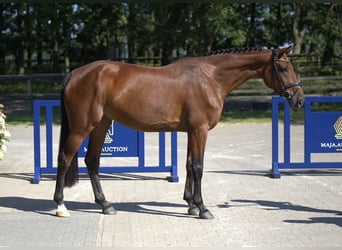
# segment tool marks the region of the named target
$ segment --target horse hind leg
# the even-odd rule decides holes
[[[116,210],[114,208],[106,199],[101,186],[99,177],[98,173],[99,171],[100,155],[102,148],[105,136],[112,121],[109,119],[103,118],[101,121],[91,133],[89,137],[89,141],[88,148],[85,160],[92,186],[95,198],[95,202],[101,205],[104,214],[116,214]]]
[[[56,215],[60,217],[69,217],[70,215],[64,203],[64,198],[63,191],[65,186],[70,187],[76,184],[78,179],[78,170],[77,151],[85,136],[78,134],[68,134],[66,138],[65,144],[61,145],[58,156],[58,166],[56,184],[54,196],[54,200],[57,204]]]

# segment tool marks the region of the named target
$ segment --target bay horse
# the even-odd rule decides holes
[[[262,78],[267,86],[283,97],[287,99],[293,109],[301,108],[304,103],[304,93],[301,85],[298,81],[293,66],[286,55],[292,50],[292,46],[286,48],[270,49],[251,49],[227,50],[200,56],[182,58],[166,66],[154,67],[147,67],[125,63],[109,61],[96,61],[75,69],[64,80],[61,96],[62,119],[58,157],[58,168],[54,198],[57,205],[56,215],[62,217],[70,215],[63,202],[63,188],[75,185],[78,180],[78,171],[77,152],[84,139],[89,135],[89,143],[85,161],[95,197],[95,202],[101,205],[103,214],[115,214],[116,210],[106,199],[102,190],[98,174],[100,155],[106,133],[113,119],[132,129],[150,132],[169,131],[177,131],[186,132],[188,137],[186,164],[186,179],[183,199],[188,203],[188,214],[197,216],[204,219],[210,219],[214,217],[203,203],[201,184],[203,172],[203,161],[208,131],[216,126],[220,118],[225,98],[236,88],[248,79],[255,78]]]

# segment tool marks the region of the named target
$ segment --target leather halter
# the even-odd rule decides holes
[[[289,83],[285,84],[277,66],[276,62],[283,62],[290,63],[290,61],[282,59],[277,59],[277,56],[274,49],[272,51],[272,58],[273,68],[275,72],[276,77],[279,82],[281,87],[281,91],[280,96],[281,96],[286,99],[290,100],[294,96],[295,92],[291,95],[287,90],[293,87],[297,87],[302,88],[302,84],[299,82]]]

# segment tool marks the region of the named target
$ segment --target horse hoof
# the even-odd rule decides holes
[[[113,206],[110,206],[104,209],[103,210],[103,214],[108,215],[115,215],[117,212],[114,208]]]
[[[200,211],[198,207],[193,207],[188,209],[188,214],[191,215],[195,216],[199,216]]]
[[[70,213],[69,212],[64,210],[65,211],[58,211],[57,209],[56,214],[56,216],[59,217],[70,217]]]
[[[70,214],[67,209],[65,205],[64,204],[60,204],[57,206],[56,215],[56,216],[61,217],[70,217]]]
[[[203,211],[205,212],[199,214],[199,218],[202,219],[214,219],[214,217],[212,213],[208,210]]]

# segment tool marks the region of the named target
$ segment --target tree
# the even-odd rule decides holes
[[[126,10],[127,22],[124,28],[124,33],[127,37],[128,58],[128,62],[132,63],[136,62],[134,60],[137,56],[148,57],[153,57],[152,38],[152,32],[154,27],[152,15],[149,13],[149,9],[147,4],[139,3],[141,4],[130,4],[126,6]]]
[[[324,48],[323,57],[323,64],[325,65],[329,65],[333,64],[333,57],[338,56],[342,57],[342,48],[341,50],[342,44],[342,30],[341,17],[341,13],[340,13],[342,8],[337,8],[335,7],[339,5],[332,5],[327,12],[327,14],[324,18],[325,20],[324,24],[322,24],[324,34],[326,37],[325,42],[326,40],[325,50]]]
[[[187,37],[188,41],[187,47],[191,50],[203,51],[208,52],[212,50],[222,49],[233,46],[234,47],[239,47],[244,45],[246,41],[246,32],[245,28],[247,24],[247,20],[242,18],[243,14],[243,8],[235,4],[231,5],[206,3],[201,3],[192,5],[192,15],[190,23],[191,27],[191,32],[189,37]]]
[[[293,33],[295,46],[294,47],[294,54],[301,54],[302,49],[304,42],[304,38],[306,34],[308,31],[307,16],[307,12],[308,14],[307,8],[304,4],[298,3],[293,3],[293,9],[294,13],[293,18]]]
[[[11,46],[11,50],[13,51],[15,58],[16,69],[19,74],[21,74],[25,73],[24,65],[25,33],[25,17],[27,4],[13,4],[10,8],[13,14],[13,20],[11,30],[13,35],[11,38],[12,42],[10,46]]]
[[[342,39],[341,4],[321,4],[317,3],[307,4],[295,3],[289,4],[267,3],[252,3],[234,4],[202,2],[186,3],[84,3],[76,4],[52,3],[0,3],[0,64],[2,73],[47,72],[67,72],[72,68],[98,59],[127,60],[134,63],[135,57],[160,57],[163,65],[170,63],[174,58],[188,54],[199,54],[205,52],[233,47],[276,47],[295,42],[295,53],[314,53],[320,56],[327,65],[342,53]]]
[[[342,51],[341,46],[342,48],[341,40],[342,42],[342,30],[341,13],[337,7],[337,12],[334,6],[341,6],[336,4],[311,4],[308,13],[307,23],[308,25],[308,31],[305,37],[304,42],[307,51],[312,54],[319,55],[322,59],[324,65],[331,64],[334,57],[341,57]]]
[[[183,37],[186,32],[183,28],[186,27],[183,22],[185,18],[187,10],[186,4],[178,3],[173,4],[151,4],[150,8],[152,16],[155,26],[152,34],[154,42],[154,53],[158,55],[160,49],[161,51],[161,64],[165,65],[172,62],[172,54],[175,48],[180,47]]]
[[[77,37],[77,41],[81,48],[82,52],[82,59],[84,63],[98,59],[120,59],[122,50],[120,46],[122,42],[124,27],[127,21],[124,12],[124,4],[108,3],[97,3],[95,4],[81,4],[78,6],[79,18],[82,20],[80,24],[80,31]]]
[[[258,26],[260,27],[258,33],[254,35],[261,40],[258,40],[259,46],[276,47],[281,46],[290,41],[293,41],[292,24],[292,17],[291,8],[289,4],[263,4],[260,8],[260,15],[262,19],[262,24]]]

